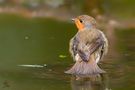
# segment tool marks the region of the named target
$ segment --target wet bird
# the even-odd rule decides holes
[[[104,55],[107,53],[108,49],[108,41],[106,37],[103,32],[98,29],[97,28],[96,21],[93,17],[86,15],[81,15],[77,17],[73,19],[72,19],[78,29],[78,31],[74,37],[70,40],[69,50],[75,62],[75,64],[67,71],[64,73],[71,74],[78,76],[86,76],[95,75],[103,73],[105,73],[105,71],[101,69],[100,68],[98,65],[99,61],[101,61]]]

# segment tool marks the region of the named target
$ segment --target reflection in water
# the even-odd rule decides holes
[[[98,76],[93,76],[89,78],[82,78],[78,80],[73,76],[72,78],[71,76],[71,84],[72,90],[112,90],[107,87],[109,87],[108,84],[108,75],[106,74]]]

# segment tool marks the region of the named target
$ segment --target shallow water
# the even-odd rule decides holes
[[[100,90],[104,90],[102,84],[104,83],[102,82],[94,84],[88,81],[86,82],[77,82],[72,79],[70,75],[64,74],[64,71],[68,69],[72,65],[73,61],[69,54],[68,49],[68,43],[71,37],[76,33],[76,29],[74,25],[70,23],[66,22],[60,22],[55,20],[49,19],[38,18],[34,19],[24,18],[19,16],[2,14],[0,17],[0,62],[1,60],[0,67],[0,90],[82,90],[82,88],[89,90]],[[116,47],[113,49],[116,49],[117,55],[113,55],[112,53],[108,54],[105,60],[101,65],[108,73],[107,82],[107,87],[113,90],[135,90],[135,75],[134,70],[135,60],[134,62],[135,56],[135,44],[134,40],[135,36],[135,32],[132,28],[128,30],[116,30],[115,34],[116,38]],[[30,66],[34,64],[36,66]]]

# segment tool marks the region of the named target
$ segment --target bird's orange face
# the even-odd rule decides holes
[[[78,29],[79,30],[83,30],[84,26],[84,25],[80,19],[76,18],[75,17],[74,21]]]

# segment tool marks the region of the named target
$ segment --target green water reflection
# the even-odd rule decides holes
[[[0,62],[1,60],[0,67],[0,90],[72,90],[70,79],[69,75],[64,74],[64,71],[73,63],[68,51],[68,43],[70,38],[75,34],[76,30],[75,26],[73,24],[65,22],[61,22],[56,20],[51,19],[37,18],[33,19],[25,18],[19,16],[13,15],[9,15],[1,14],[0,17]],[[112,58],[107,57],[105,63],[103,67],[108,73],[110,79],[109,83],[112,90],[131,90],[135,89],[135,87],[133,83],[135,83],[135,73],[133,72],[134,68],[134,63],[135,55],[134,51],[135,47],[134,37],[135,31],[133,30],[117,30],[116,32],[117,42],[117,46],[116,48],[119,53],[119,57],[110,57]],[[42,68],[26,67],[21,67],[17,65],[21,65],[23,64],[37,64],[41,65],[46,64],[47,66]]]
[[[72,36],[74,32],[73,31],[74,28],[71,23],[59,22],[55,20],[47,19],[40,18],[42,19],[29,19],[17,16],[11,15],[0,15],[0,51],[1,49],[0,56],[0,61],[1,59],[0,68],[0,73],[1,73],[0,77],[1,89],[14,90],[60,90],[69,90],[70,86],[65,79],[66,79],[66,75],[65,77],[63,73],[67,66],[72,61],[69,59],[68,48],[68,42],[69,40]],[[44,65],[42,64],[47,64],[47,67],[43,68],[28,68],[20,67],[17,65],[21,65],[22,64],[39,64]],[[61,58],[58,56],[63,55],[67,56],[65,58]]]

